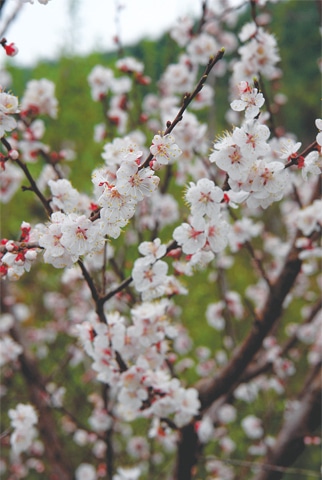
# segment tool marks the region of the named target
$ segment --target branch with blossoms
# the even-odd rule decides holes
[[[237,349],[231,360],[223,370],[219,378],[215,378],[209,381],[203,382],[200,386],[200,394],[204,407],[208,406],[219,396],[226,391],[238,380],[239,376],[250,362],[255,354],[261,346],[263,340],[281,315],[283,303],[301,268],[301,261],[298,257],[298,253],[295,240],[294,245],[289,254],[278,280],[271,286],[271,290],[264,306],[263,311],[259,313],[252,330],[241,347]]]
[[[250,474],[252,466],[260,468],[255,480],[279,478],[310,443],[314,443],[319,390],[321,304],[316,297],[317,261],[321,252],[318,242],[322,222],[318,177],[321,172],[322,119],[314,120],[318,131],[303,150],[292,134],[278,137],[279,128],[268,128],[276,123],[264,87],[280,76],[278,43],[258,17],[259,2],[251,1],[250,21],[239,33],[241,44],[225,24],[237,20],[237,10],[224,1],[221,12],[205,1],[196,30],[189,19],[184,19],[171,30],[171,36],[184,50],[177,63],[169,64],[159,80],[157,96],[144,90],[150,82],[142,62],[132,57],[119,58],[114,70],[98,64],[87,77],[93,100],[102,104],[104,122],[95,127],[94,140],[102,142],[102,163],[92,170],[92,194],[81,194],[70,182],[65,162],[73,159],[72,151],[54,151],[43,142],[46,117],[56,118],[58,105],[53,83],[45,79],[29,81],[19,104],[15,95],[0,91],[0,136],[5,152],[1,158],[3,200],[8,203],[25,177],[30,185],[22,187],[25,196],[32,192],[44,211],[41,220],[22,222],[19,241],[3,239],[0,246],[1,274],[5,281],[0,362],[5,368],[5,387],[9,389],[19,374],[28,386],[19,404],[7,411],[12,455],[7,454],[4,468],[29,473],[32,468],[64,478],[117,480],[154,478],[172,470],[173,479],[229,479]],[[199,119],[198,111],[213,105],[215,85],[224,68],[232,69],[226,87],[230,100],[229,118],[235,126],[211,142],[214,135]],[[62,273],[56,291],[36,264],[37,258]],[[31,291],[32,307],[24,309],[18,299],[29,296],[23,290],[25,271],[36,285]],[[286,414],[275,419],[270,405],[266,413],[257,406],[265,398],[272,398]],[[260,460],[237,466],[233,456],[258,455]],[[37,179],[29,165],[37,162],[45,165]],[[306,383],[302,390],[291,385],[296,375]],[[226,55],[234,54],[234,62],[226,62]],[[57,420],[52,408],[62,413]],[[292,409],[291,420],[287,417],[287,408]]]

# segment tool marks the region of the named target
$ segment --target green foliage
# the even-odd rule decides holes
[[[271,30],[276,36],[280,50],[282,75],[279,86],[282,93],[287,95],[288,101],[282,112],[282,118],[280,118],[280,124],[285,126],[287,132],[293,132],[304,142],[312,142],[315,135],[314,119],[321,115],[321,79],[318,62],[321,55],[321,40],[319,32],[319,7],[317,2],[311,1],[304,2],[297,0],[281,1],[278,5],[269,5],[272,16]]]

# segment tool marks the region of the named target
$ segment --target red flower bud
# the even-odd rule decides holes
[[[10,43],[9,45],[4,45],[4,49],[5,49],[7,55],[12,57],[18,54],[18,49],[14,43]]]

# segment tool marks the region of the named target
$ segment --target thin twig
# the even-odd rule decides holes
[[[6,20],[5,23],[0,32],[0,38],[2,38],[5,34],[6,30],[9,28],[10,24],[14,21],[16,17],[19,13],[24,5],[20,2],[19,2],[16,7],[11,14]],[[4,5],[5,1],[3,0],[2,0],[0,6],[0,11],[2,14],[2,9]]]
[[[22,169],[30,184],[30,188],[36,195],[39,199],[43,205],[45,209],[48,216],[50,217],[53,212],[52,208],[50,206],[50,202],[47,200],[39,189],[26,164],[18,158],[14,162]],[[9,153],[12,149],[12,148],[10,144],[6,139],[5,137],[1,137],[1,142],[7,150]]]
[[[248,241],[243,242],[246,249],[250,254],[256,265],[262,277],[266,283],[269,288],[271,289],[271,283],[267,275],[262,263],[261,259],[256,254],[254,249],[250,241],[246,240]]]
[[[262,464],[258,462],[249,461],[243,460],[222,458],[212,457],[213,458],[219,460],[224,463],[233,465],[238,466],[243,466],[253,468],[261,468],[270,471],[281,472],[294,475],[303,475],[310,476],[316,478],[321,478],[320,472],[313,472],[315,471],[305,469],[288,467],[284,467],[268,464]]]
[[[116,287],[113,289],[109,291],[109,292],[99,299],[99,303],[103,305],[103,304],[115,295],[120,292],[128,286],[129,286],[133,279],[132,276],[129,276]]]
[[[294,165],[298,165],[298,160],[299,162],[300,157],[306,157],[310,152],[315,151],[319,151],[320,149],[318,144],[317,141],[314,141],[295,157],[290,160],[285,166],[285,169],[290,167]]]
[[[201,33],[203,25],[206,23],[206,19],[207,5],[207,0],[203,0],[202,5],[202,13],[196,33],[199,34]]]
[[[18,159],[14,161],[16,162],[23,171],[30,183],[30,189],[34,192],[41,202],[44,207],[47,214],[50,217],[53,212],[53,211],[50,205],[50,201],[46,199],[42,193],[39,189],[28,168],[26,164],[19,159]]]
[[[230,336],[233,342],[233,346],[237,345],[236,344],[236,335],[233,324],[232,316],[230,310],[228,306],[227,297],[228,289],[227,280],[224,269],[218,266],[217,273],[218,271],[217,282],[220,297],[224,304],[223,312],[226,326],[226,334]]]
[[[115,295],[123,290],[127,287],[129,286],[133,279],[131,275],[125,279],[116,287],[110,291],[105,295],[98,300],[99,304],[103,305],[107,301]],[[178,246],[176,241],[172,241],[167,247],[165,256],[172,250],[176,248]]]
[[[106,457],[107,479],[110,480],[112,479],[113,473],[114,467],[113,469],[114,451],[112,438],[113,436],[113,430],[112,426],[106,430],[105,435],[105,442],[107,447],[106,450]],[[104,404],[105,412],[109,412],[109,395],[110,387],[107,385],[103,385],[102,390],[102,397]]]

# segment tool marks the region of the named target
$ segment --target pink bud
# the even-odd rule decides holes
[[[14,43],[10,43],[9,45],[4,45],[4,49],[5,49],[7,55],[12,57],[18,54],[18,49]]]
[[[17,160],[19,157],[19,152],[17,150],[13,149],[11,150],[10,150],[8,154],[9,154],[9,157],[13,160]]]
[[[14,250],[15,246],[14,242],[12,241],[14,240],[9,240],[5,245],[6,250],[9,252]]]
[[[248,82],[246,81],[241,81],[238,85],[239,94],[241,95],[242,94],[251,92],[251,88]]]

